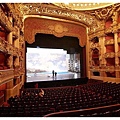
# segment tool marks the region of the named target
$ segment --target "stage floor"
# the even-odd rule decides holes
[[[40,73],[32,74],[34,73],[28,74],[27,75],[27,81],[25,82],[29,82],[44,81],[48,81],[61,80],[72,79],[76,79],[81,77],[80,74],[80,73],[66,72],[58,72],[56,76],[55,78],[55,76],[53,77],[52,73],[45,72],[47,73],[43,72],[45,73]]]

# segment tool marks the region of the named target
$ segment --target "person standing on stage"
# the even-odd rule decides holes
[[[55,72],[55,78],[57,76],[57,72]]]
[[[53,69],[52,74],[54,78],[54,73],[55,73]]]

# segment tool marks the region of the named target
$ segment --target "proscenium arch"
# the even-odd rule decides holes
[[[39,17],[29,17],[24,20],[24,37],[25,41],[26,41],[30,44],[34,42],[35,42],[35,35],[38,33],[48,34],[52,34],[58,37],[68,36],[77,37],[79,40],[79,44],[82,48],[83,47],[86,45],[87,39],[87,31],[86,26],[81,24],[82,23],[77,23],[73,21],[61,20],[60,18],[60,20],[56,18],[54,20],[52,19],[48,19],[41,17],[37,18]]]

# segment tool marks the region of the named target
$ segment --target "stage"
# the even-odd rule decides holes
[[[67,72],[57,72],[57,75],[53,77],[53,74],[49,72],[44,72],[40,73],[31,73],[27,74],[27,81],[25,82],[33,82],[48,81],[52,81],[61,80],[72,79],[76,79],[81,77],[80,74],[81,73]]]

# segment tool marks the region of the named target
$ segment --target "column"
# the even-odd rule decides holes
[[[99,38],[99,43],[101,47],[100,48],[100,59],[99,57],[100,63],[100,68],[101,66],[100,75],[101,77],[105,77],[106,75],[104,69],[104,68],[106,65],[106,61],[104,57],[104,55],[106,51],[104,43],[105,42],[105,38],[106,37],[102,36],[100,37]]]
[[[117,38],[118,40],[118,34],[116,33],[114,33],[114,42],[115,54],[115,69],[116,77],[119,78],[120,77],[119,72],[117,69],[119,66],[119,59],[117,54],[118,52],[118,43]]]
[[[11,45],[13,43],[12,34],[12,32],[10,32],[7,36],[7,40]]]

